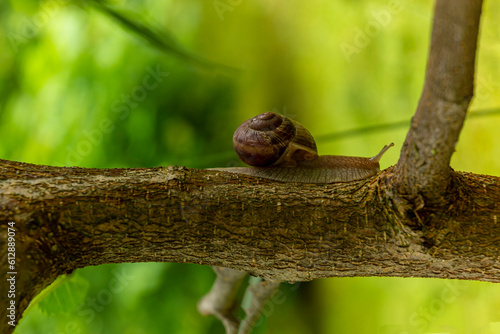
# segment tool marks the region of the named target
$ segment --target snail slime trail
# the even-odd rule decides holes
[[[376,175],[380,170],[379,162],[383,154],[395,144],[386,145],[378,154],[371,158],[331,155],[318,156],[316,143],[310,132],[299,123],[276,113],[265,112],[250,119],[241,124],[234,133],[233,140],[234,149],[241,160],[252,167],[214,168],[210,169],[254,176],[283,182],[320,183],[347,182],[361,179]]]

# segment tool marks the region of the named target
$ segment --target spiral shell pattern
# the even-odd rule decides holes
[[[298,144],[299,147],[305,147],[309,151],[317,152],[316,144],[311,134],[300,124],[281,115],[270,112],[265,112],[254,117],[246,121],[239,126],[235,132],[233,138],[233,145],[236,152],[240,159],[247,164],[252,166],[261,167],[269,166],[275,164],[289,148],[291,143]],[[304,153],[287,152],[295,156],[299,159],[303,159]],[[291,145],[295,147],[298,145]]]

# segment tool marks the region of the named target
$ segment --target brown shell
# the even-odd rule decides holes
[[[299,161],[306,160],[310,160],[317,157],[317,149],[315,141],[307,129],[300,124],[281,115],[270,112],[265,112],[250,119],[241,124],[235,132],[233,138],[233,145],[236,152],[242,161],[252,166],[257,166],[261,167],[273,165],[288,166],[295,166]]]

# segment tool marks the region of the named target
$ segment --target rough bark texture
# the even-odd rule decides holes
[[[440,0],[436,2],[431,42],[425,82],[422,94],[403,147],[397,167],[398,171],[399,191],[410,198],[421,197],[420,201],[430,205],[440,203],[450,182],[450,160],[455,148],[473,93],[475,58],[481,10],[483,0]]]
[[[500,282],[500,181],[498,177],[455,172],[448,166],[472,95],[475,52],[482,0],[438,0],[425,85],[420,102],[397,165],[373,177],[353,182],[322,185],[281,183],[214,171],[195,170],[178,167],[145,169],[92,169],[39,166],[0,160],[0,258],[6,263],[7,221],[16,222],[17,320],[35,295],[60,275],[85,266],[108,263],[153,261],[188,262],[236,269],[276,281],[300,281],[333,276],[382,276],[451,278]],[[0,329],[7,334],[14,329],[6,323],[6,308],[2,307]],[[3,279],[0,293],[5,297],[7,285]]]
[[[257,276],[282,281],[300,281],[333,276],[381,276],[454,278],[500,282],[500,230],[499,217],[500,179],[496,177],[451,172],[452,180],[446,196],[445,211],[429,212],[440,216],[439,223],[431,228],[414,224],[416,216],[402,217],[392,189],[393,169],[386,170],[376,177],[349,183],[317,185],[278,183],[214,171],[195,170],[179,167],[144,169],[93,169],[48,167],[0,160],[0,207],[2,263],[5,263],[5,249],[6,221],[15,221],[17,233],[16,242],[18,306],[20,314],[36,294],[60,275],[85,266],[124,262],[188,262],[243,270]],[[5,319],[5,307],[1,313]]]

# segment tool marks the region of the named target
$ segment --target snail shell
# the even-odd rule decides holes
[[[216,170],[248,175],[284,182],[321,183],[347,182],[361,179],[376,175],[380,169],[379,161],[384,153],[395,144],[386,145],[378,154],[371,158],[330,155],[318,156],[315,142],[309,131],[300,124],[283,116],[271,112],[267,112],[249,119],[240,125],[233,136],[233,145],[238,156],[246,163],[255,167],[216,168]]]
[[[233,138],[233,145],[236,152],[242,161],[252,166],[260,167],[273,166],[292,167],[296,166],[298,161],[311,160],[318,156],[316,144],[310,132],[297,122],[278,114],[270,112],[265,112],[254,117],[246,121],[239,126],[235,132]]]

